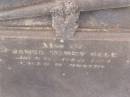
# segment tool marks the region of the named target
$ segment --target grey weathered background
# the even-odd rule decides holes
[[[129,28],[130,26],[130,9],[128,6],[127,8],[111,9],[95,11],[86,12],[82,12],[80,18],[79,23],[81,28],[87,27],[91,28],[89,27],[95,28],[99,27],[97,28],[107,27],[112,28],[110,27],[115,28],[120,28],[118,27],[125,28]],[[53,0],[0,0],[0,12],[5,11],[11,9],[18,8],[26,6],[30,6],[34,4],[46,3],[51,1]],[[0,24],[5,25],[15,25],[13,26],[22,25],[27,26],[31,25],[40,26],[51,25],[51,16],[46,16],[48,17],[43,17],[27,20],[25,19],[21,20],[17,20],[0,22]]]
[[[83,45],[80,51],[84,51],[89,52],[93,51],[99,53],[101,52],[112,53],[114,52],[118,54],[118,57],[113,59],[111,63],[107,64],[105,62],[101,63],[107,67],[102,70],[93,70],[89,72],[85,70],[81,69],[69,69],[65,67],[61,69],[52,67],[48,68],[36,66],[33,62],[34,66],[30,66],[26,64],[21,65],[16,63],[16,59],[17,55],[11,54],[11,50],[16,49],[30,49],[30,50],[34,49],[38,50],[39,49],[43,49],[41,43],[42,45],[45,41],[49,42],[46,38],[47,35],[51,35],[43,30],[40,32],[36,30],[34,31],[31,30],[23,32],[20,30],[8,31],[4,31],[0,29],[0,51],[4,50],[8,52],[6,53],[0,52],[0,58],[3,60],[0,60],[0,97],[129,97],[130,93],[130,78],[129,74],[130,68],[130,46],[129,39],[130,35],[126,32],[125,35],[123,30],[122,33],[114,35],[116,31],[110,34],[110,33],[105,34],[103,33],[94,34],[95,38],[94,36],[90,37],[88,36],[94,35],[90,33],[89,34],[83,33],[80,34],[79,40],[74,42],[76,44],[73,46]],[[118,30],[118,28],[125,28],[130,29],[130,8],[111,9],[103,10],[86,12],[82,12],[80,18],[79,23],[81,28],[95,28],[93,29],[100,28],[114,28]],[[44,17],[39,17],[28,19],[11,20],[7,21],[0,22],[0,25],[8,26],[13,27],[33,26],[34,28],[37,26],[51,26],[51,16]],[[11,9],[18,8],[35,4],[38,4],[42,2],[49,2],[49,0],[0,0],[0,12],[5,11]],[[69,48],[69,46],[73,45],[73,42],[68,41],[69,45],[62,50],[65,50]],[[59,60],[61,58],[54,56],[48,55],[52,59]],[[85,57],[86,60],[93,59],[89,55]],[[101,41],[96,40],[98,36]],[[40,61],[41,65],[45,61]],[[110,36],[106,40],[106,36]],[[52,61],[51,65],[55,64]],[[47,49],[46,52],[50,52]],[[116,39],[111,36],[113,35]],[[95,60],[99,61],[98,58]],[[73,48],[72,50],[77,50]],[[38,37],[42,37],[41,39]],[[83,41],[80,40],[83,39]],[[41,56],[44,57],[46,56]]]
[[[0,0],[0,10],[6,10],[20,7],[32,5],[34,4],[45,3],[52,1],[53,0]]]

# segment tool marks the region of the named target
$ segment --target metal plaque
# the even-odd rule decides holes
[[[1,97],[44,97],[82,97],[86,96],[95,97],[121,97],[123,96],[128,97],[130,94],[130,78],[129,74],[130,70],[130,55],[129,57],[130,49],[130,42],[128,41],[95,40],[77,39],[71,39],[65,41],[61,39],[46,39],[20,38],[22,39],[16,38],[1,38],[0,47],[0,66],[1,78],[0,82],[1,92]]]

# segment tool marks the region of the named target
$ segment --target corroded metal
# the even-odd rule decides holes
[[[52,26],[56,32],[56,36],[59,37],[63,37],[64,39],[73,37],[75,33],[75,31],[76,31],[78,27],[78,23],[79,15],[80,13],[79,8],[76,2],[74,2],[71,0],[68,0],[64,1],[57,1],[57,2],[55,6],[56,7],[53,7],[51,11],[52,15]]]

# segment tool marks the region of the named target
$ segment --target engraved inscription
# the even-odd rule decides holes
[[[10,61],[14,64],[21,66],[34,66],[53,67],[58,68],[58,67],[62,68],[60,67],[66,68],[64,67],[70,68],[88,70],[100,70],[111,67],[115,60],[121,58],[123,54],[123,52],[120,52],[120,50],[116,50],[114,46],[110,48],[109,47],[111,44],[111,42],[107,42],[106,40],[107,45],[105,45],[102,43],[100,41],[95,43],[95,41],[88,41],[86,44],[85,40],[69,40],[65,41],[61,39],[61,40],[37,40],[33,41],[29,39],[25,40],[19,40],[22,42],[17,42],[16,43],[17,39],[11,39],[9,43],[5,40],[2,41],[2,44],[0,48],[0,54],[4,56],[0,58],[0,62],[3,63],[10,63],[7,61]],[[115,41],[115,45],[117,44],[121,50],[121,47],[118,43],[117,43]],[[129,63],[129,60],[126,59],[126,63]],[[102,46],[102,44],[105,46],[101,48],[99,47]],[[6,56],[3,55],[3,54],[8,55]],[[9,44],[13,44],[14,45],[9,45]],[[6,59],[10,59],[11,60],[6,60]],[[8,39],[7,39],[8,41],[10,40]],[[10,66],[11,64],[11,63],[9,64]]]

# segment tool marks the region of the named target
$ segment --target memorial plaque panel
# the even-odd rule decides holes
[[[119,41],[103,40],[71,39],[67,40],[57,39],[38,39],[28,38],[24,39],[14,38],[1,38],[0,43],[0,66],[1,78],[0,82],[1,90],[1,97],[100,97],[129,97],[130,93],[130,79],[129,75],[130,71],[130,55],[129,57],[130,49],[130,41]]]

